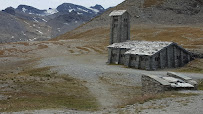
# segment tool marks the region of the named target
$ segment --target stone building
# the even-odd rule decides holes
[[[110,13],[111,19],[111,35],[110,44],[116,43],[123,42],[127,40],[130,40],[130,17],[129,13],[125,10],[116,10]]]
[[[173,42],[150,41],[130,41],[130,17],[126,10],[117,10],[115,11],[114,11],[110,14],[112,23],[111,26],[111,35],[110,44],[108,47],[108,64],[119,64],[138,69],[150,70],[154,70],[166,68],[172,68],[181,67],[188,63],[192,59],[191,56],[190,52],[189,52],[180,46]]]

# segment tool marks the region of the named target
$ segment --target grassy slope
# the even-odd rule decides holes
[[[72,76],[66,75],[59,75],[55,73],[50,72],[50,68],[47,67],[43,68],[33,69],[27,70],[22,72],[17,75],[13,74],[0,77],[1,83],[6,85],[7,83],[10,86],[0,90],[0,93],[4,95],[9,96],[6,100],[0,100],[0,112],[4,112],[6,111],[11,112],[15,111],[30,110],[42,109],[53,108],[66,108],[80,110],[95,110],[99,107],[98,106],[96,99],[91,95],[88,89],[84,86],[84,82],[81,81],[71,77]]]
[[[203,75],[203,59],[197,59],[195,60],[190,62],[189,64],[185,65],[185,67],[180,68],[175,71],[182,72],[189,72],[198,73],[202,73]]]

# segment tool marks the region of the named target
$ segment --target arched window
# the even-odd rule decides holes
[[[159,61],[161,59],[159,57],[155,57],[155,61]]]

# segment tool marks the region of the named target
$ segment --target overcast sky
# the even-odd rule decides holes
[[[0,10],[4,9],[11,6],[15,8],[19,5],[21,4],[28,5],[41,9],[55,8],[61,4],[64,3],[71,3],[81,5],[88,7],[93,6],[96,4],[100,4],[101,5],[105,8],[112,7],[110,6],[115,6],[125,0],[0,0]]]

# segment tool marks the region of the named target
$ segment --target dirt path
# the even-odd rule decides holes
[[[86,85],[96,98],[100,104],[101,105],[101,109],[112,108],[118,104],[119,100],[115,98],[112,94],[108,89],[108,87],[102,83],[98,81],[94,81],[96,82],[88,82],[88,84],[86,84]]]

